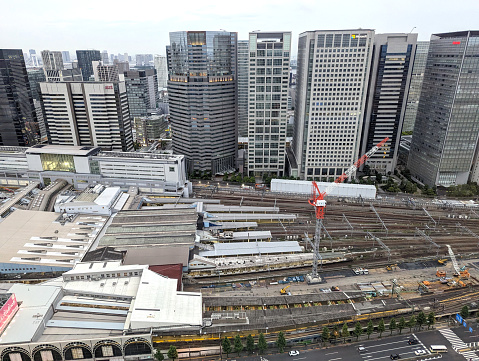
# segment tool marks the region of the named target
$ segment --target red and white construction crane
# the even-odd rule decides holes
[[[326,204],[325,196],[331,193],[331,191],[341,183],[342,183],[349,177],[374,154],[383,146],[384,146],[389,139],[388,136],[380,142],[361,157],[333,182],[322,192],[320,191],[316,182],[312,181],[312,195],[308,202],[315,208],[316,218],[315,237],[313,247],[313,266],[312,275],[308,279],[309,283],[314,283],[320,281],[317,270],[318,268],[319,250],[319,246],[321,234],[321,230],[323,227],[322,221],[323,222]]]

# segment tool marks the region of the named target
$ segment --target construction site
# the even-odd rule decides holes
[[[272,342],[280,330],[284,332],[288,341],[318,340],[323,326],[338,326],[380,318],[407,316],[419,311],[435,312],[437,318],[448,318],[465,305],[476,311],[478,298],[479,234],[479,216],[476,212],[478,205],[472,201],[467,202],[431,199],[414,199],[407,197],[327,197],[338,183],[342,183],[350,175],[346,173],[324,188],[313,182],[311,195],[232,188],[218,184],[197,185],[193,188],[195,199],[189,201],[200,211],[204,227],[200,242],[206,251],[192,258],[203,265],[196,271],[192,266],[185,282],[185,290],[202,292],[204,313],[203,328],[199,333],[186,335],[180,332],[157,333],[154,339],[157,343],[174,343],[181,348],[185,342],[215,345],[220,337],[263,333]],[[274,243],[271,253],[259,252],[249,255],[232,250],[238,229],[248,234],[247,242],[257,244],[266,241],[255,239],[254,235],[267,235],[267,242]],[[169,207],[159,199],[148,201],[148,207]],[[354,171],[368,158],[366,153],[350,170]],[[281,246],[294,240],[301,250]],[[227,242],[229,252],[217,252],[218,246]],[[174,206],[182,207],[180,199]]]

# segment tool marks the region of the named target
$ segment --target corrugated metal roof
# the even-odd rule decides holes
[[[282,253],[303,252],[297,241],[283,241],[281,242],[252,242],[230,243],[222,243],[214,244],[214,251],[201,251],[199,255],[203,257],[235,256],[238,255],[267,254]]]

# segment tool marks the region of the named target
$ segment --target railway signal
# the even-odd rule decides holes
[[[341,175],[325,189],[325,191],[321,192],[316,182],[312,181],[312,195],[308,202],[315,208],[316,219],[315,236],[313,247],[313,263],[312,274],[307,276],[308,283],[312,284],[321,282],[321,279],[318,275],[318,256],[321,233],[321,229],[324,227],[323,222],[326,204],[325,196],[331,193],[331,191],[341,183],[342,183],[349,177],[363,164],[384,145],[390,139],[387,137],[384,139],[362,156]]]

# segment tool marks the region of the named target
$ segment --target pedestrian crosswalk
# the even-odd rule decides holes
[[[479,356],[473,351],[469,349],[469,347],[450,329],[442,329],[438,331],[451,343],[453,349],[460,354],[464,356],[467,361],[479,361]],[[466,351],[460,351],[464,349]]]

